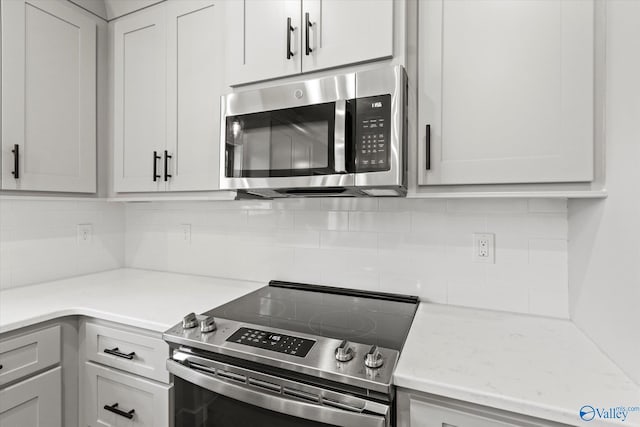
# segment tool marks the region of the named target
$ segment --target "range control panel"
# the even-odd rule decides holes
[[[389,161],[390,155],[390,128],[391,95],[376,96],[356,99],[355,118],[355,158],[356,172],[368,172],[385,171],[390,169]]]
[[[282,334],[278,334],[260,330],[241,327],[229,337],[226,341],[269,350],[281,353],[288,354],[300,357],[305,357],[314,345],[316,341]]]

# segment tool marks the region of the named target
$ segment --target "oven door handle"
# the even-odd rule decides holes
[[[168,358],[166,365],[168,372],[188,382],[216,393],[233,399],[266,409],[296,417],[333,425],[361,427],[385,427],[389,425],[387,421],[389,414],[383,415],[372,415],[342,410],[334,407],[302,402],[263,392],[243,386],[224,381],[202,372],[190,368]]]
[[[346,100],[342,99],[335,102],[335,120],[334,125],[335,129],[334,138],[334,168],[337,173],[346,173],[346,142],[347,138],[346,133]]]

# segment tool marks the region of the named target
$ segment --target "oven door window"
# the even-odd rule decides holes
[[[335,102],[227,117],[225,125],[226,131],[226,177],[280,177],[326,175],[335,174],[334,142],[335,134]]]
[[[175,427],[229,427],[246,426],[279,427],[329,426],[331,425],[304,419],[257,407],[216,393],[190,383],[178,377],[174,377],[175,397]]]

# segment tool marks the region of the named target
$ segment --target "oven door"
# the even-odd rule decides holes
[[[314,426],[339,426],[386,427],[390,426],[390,405],[383,404],[250,370],[194,356],[188,356],[181,362],[169,359],[166,367],[174,376],[175,427],[222,427],[259,425],[263,427]]]
[[[350,74],[230,94],[222,97],[221,169],[220,184],[222,189],[240,190],[263,189],[349,187],[355,186],[355,177],[347,168],[348,144],[347,100],[355,97],[355,74]]]

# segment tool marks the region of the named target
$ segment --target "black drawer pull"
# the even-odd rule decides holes
[[[157,153],[157,151],[153,151],[153,181],[156,182],[156,180],[161,178],[161,174],[160,176],[157,172],[157,160],[161,159],[161,155],[160,157]]]
[[[426,125],[426,133],[425,137],[426,143],[426,149],[425,168],[426,170],[430,170],[431,151],[430,130],[430,124]]]
[[[130,420],[134,418],[135,409],[131,409],[130,411],[126,412],[119,409],[118,408],[118,403],[114,403],[113,405],[106,405],[105,404],[104,409],[111,412],[126,418]]]
[[[12,174],[16,180],[20,178],[19,167],[19,146],[18,144],[14,144],[14,148],[12,152],[14,156],[14,169],[12,172]]]
[[[168,179],[172,177],[172,175],[168,173],[168,159],[172,159],[172,155],[169,155],[167,150],[164,150],[164,180],[165,182],[169,180]]]
[[[116,347],[112,349],[104,349],[104,353],[106,353],[112,355],[129,360],[133,359],[135,355],[135,351],[127,354],[120,352],[118,347]]]
[[[292,32],[296,29],[291,25],[291,19],[289,16],[287,19],[287,51],[286,56],[289,61],[293,55],[294,57],[294,54],[291,49],[291,36]]]
[[[310,39],[309,30],[313,25],[310,19],[308,11],[305,15],[305,56],[309,56],[312,51],[313,53],[313,51],[310,47]]]

